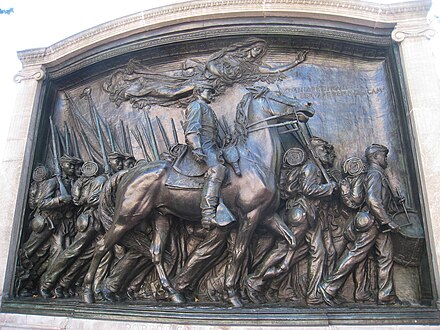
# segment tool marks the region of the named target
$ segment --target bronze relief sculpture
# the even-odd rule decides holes
[[[80,297],[86,302],[137,299],[168,301],[181,305],[219,301],[237,307],[277,303],[293,306],[364,304],[405,305],[409,303],[398,298],[393,278],[395,260],[402,266],[408,259],[404,252],[396,259],[393,243],[405,228],[422,226],[417,212],[406,207],[404,198],[395,192],[396,179],[392,183],[386,174],[388,148],[380,144],[363,145],[358,148],[367,148],[363,160],[359,155],[338,159],[338,144],[326,139],[334,121],[347,122],[343,112],[329,119],[329,112],[320,112],[311,100],[293,97],[291,91],[282,91],[279,84],[293,78],[292,72],[307,63],[308,51],[299,51],[294,62],[280,65],[268,64],[263,59],[269,49],[266,40],[252,38],[228,45],[203,59],[186,59],[179,69],[156,71],[134,60],[102,79],[102,93],[88,87],[79,92],[89,111],[83,111],[70,92],[65,92],[70,114],[63,130],[51,124],[51,148],[55,174],[52,178],[45,166],[37,166],[29,194],[31,229],[20,248],[15,295],[65,298]],[[135,124],[130,125],[114,118],[120,109],[108,114],[91,97],[108,98],[113,106],[122,107],[128,103],[137,110]],[[342,299],[337,295],[344,290],[344,286],[353,291],[349,300]],[[321,121],[320,134],[314,133],[313,121]],[[152,120],[153,107],[159,107],[163,111]],[[172,114],[168,125],[162,113]],[[181,121],[173,110],[181,108]],[[313,71],[298,73],[299,79]],[[423,247],[417,246],[419,255],[423,255]],[[231,92],[237,85],[241,93]],[[353,283],[347,280],[353,273]]]

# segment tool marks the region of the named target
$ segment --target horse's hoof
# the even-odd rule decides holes
[[[178,304],[182,304],[186,302],[186,300],[183,294],[177,292],[170,295],[170,298],[172,302]]]
[[[94,303],[95,301],[93,291],[90,287],[85,287],[83,291],[83,301],[88,304]]]

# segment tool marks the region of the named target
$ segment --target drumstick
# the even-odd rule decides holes
[[[397,229],[401,229],[400,228],[412,225],[412,223],[406,223],[408,224],[399,225],[399,228]],[[392,229],[387,229],[381,232],[385,233],[392,231],[390,230]]]
[[[396,195],[399,199],[400,201],[401,199],[401,204],[406,215],[408,222],[407,226],[411,224],[411,220],[410,220],[408,212],[406,206],[404,198],[402,201],[402,196],[399,190],[396,187]]]

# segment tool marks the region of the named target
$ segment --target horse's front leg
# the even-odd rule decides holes
[[[252,237],[258,224],[260,217],[260,210],[254,210],[246,215],[243,219],[241,219],[234,246],[232,253],[232,259],[226,270],[225,285],[229,300],[234,307],[243,307],[243,304],[237,294],[237,288],[242,268],[244,264],[246,254]]]
[[[267,227],[277,234],[284,238],[287,242],[292,250],[294,250],[295,249],[297,244],[295,235],[294,234],[289,228],[279,215],[279,214],[275,213],[270,217],[266,220],[265,225]]]
[[[165,271],[163,263],[163,259],[164,251],[168,237],[170,228],[170,218],[163,215],[158,214],[153,222],[153,237],[150,249],[153,264],[155,265],[157,271],[162,285],[164,289],[168,292],[170,297],[173,302],[178,303],[183,303],[186,301],[183,295],[175,290],[171,284]]]

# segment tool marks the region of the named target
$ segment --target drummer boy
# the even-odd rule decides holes
[[[385,170],[388,166],[387,157],[389,151],[387,147],[377,144],[373,144],[365,149],[365,156],[368,165],[366,174],[364,179],[366,212],[359,212],[347,228],[347,236],[352,242],[338,261],[336,267],[320,285],[320,290],[326,304],[333,305],[335,296],[349,275],[356,269],[356,275],[368,276],[365,261],[372,249],[377,257],[378,290],[377,303],[383,305],[402,304],[395,291],[393,276],[393,251],[390,230],[396,231],[400,228],[392,219],[389,213],[393,197],[392,191]]]

